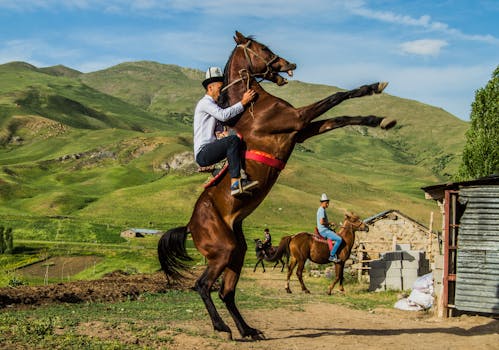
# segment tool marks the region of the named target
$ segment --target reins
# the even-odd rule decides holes
[[[237,45],[237,48],[243,48],[244,53],[247,61],[249,65],[250,71],[246,69],[241,69],[239,72],[240,78],[233,81],[226,86],[221,89],[221,92],[238,83],[244,81],[245,77],[247,79],[246,86],[246,90],[250,89],[249,88],[250,78],[260,77],[258,76],[264,77],[270,72],[272,72],[270,65],[276,60],[278,59],[278,56],[274,54],[272,58],[267,62],[263,57],[253,50],[249,48],[249,44],[253,41],[249,40],[243,45],[241,44]],[[249,52],[254,56],[261,59],[265,63],[267,70],[263,73],[256,73],[258,74],[253,73],[253,66],[251,58],[248,52]]]
[[[359,229],[362,224],[362,222],[358,223],[360,224],[354,225],[355,224],[347,220],[345,221],[349,222],[347,223],[351,225],[353,229]],[[340,228],[340,230],[343,229],[347,230],[347,226],[345,225],[341,225]]]

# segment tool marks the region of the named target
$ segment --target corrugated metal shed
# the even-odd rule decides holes
[[[458,201],[466,207],[460,221],[457,255],[457,269],[455,299],[455,307],[460,310],[499,314],[499,185],[484,185],[460,188]]]
[[[426,199],[435,199],[443,210],[443,222],[444,226],[443,239],[444,246],[443,259],[443,270],[441,302],[443,315],[453,315],[453,310],[468,312],[475,312],[491,314],[499,314],[499,174],[494,174],[486,177],[470,181],[450,183],[430,186],[424,188]]]

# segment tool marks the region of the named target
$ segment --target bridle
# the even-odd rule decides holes
[[[354,224],[354,223],[348,220],[345,220],[347,223],[351,225],[354,230],[358,230],[362,224],[365,224],[361,221],[359,221],[358,224]],[[345,229],[345,230],[347,229],[347,225],[343,225],[339,227],[341,228],[339,229]]]
[[[246,89],[249,90],[250,78],[262,76],[260,77],[265,78],[269,73],[273,73],[271,68],[271,64],[275,62],[280,57],[274,54],[268,61],[263,57],[249,47],[253,40],[249,40],[244,44],[240,44],[235,47],[238,48],[242,48],[249,66],[249,72],[247,69],[243,69],[239,70],[240,78],[233,81],[226,86],[221,89],[221,92],[238,83],[243,82],[246,78]],[[265,63],[266,67],[266,71],[263,73],[253,73],[253,69],[254,67],[249,53],[250,53],[257,58],[261,59]]]

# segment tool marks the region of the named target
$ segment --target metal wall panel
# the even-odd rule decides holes
[[[455,303],[456,308],[463,311],[481,312],[499,314],[499,185],[483,185],[479,186],[462,187],[459,192],[459,202],[467,206],[460,220],[457,255],[457,269]]]

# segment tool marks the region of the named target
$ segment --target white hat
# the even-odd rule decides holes
[[[205,79],[202,83],[202,85],[206,88],[210,83],[215,82],[223,82],[223,75],[222,70],[218,67],[209,67],[205,75]]]
[[[322,193],[321,197],[320,202],[329,201],[329,199],[326,194],[327,193]]]

